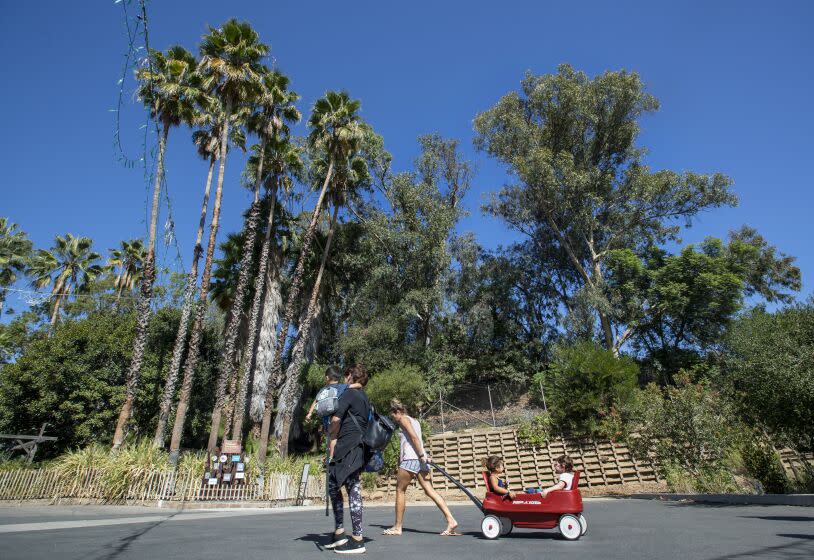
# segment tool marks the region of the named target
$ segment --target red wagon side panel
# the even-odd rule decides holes
[[[552,491],[544,499],[540,493],[531,494],[523,493],[516,494],[515,499],[511,500],[488,490],[483,505],[484,513],[509,518],[517,528],[552,528],[556,526],[560,516],[567,513],[577,515],[583,512],[583,507],[581,495],[578,489],[579,472],[575,470],[572,490],[562,490]],[[484,478],[489,489],[488,474],[484,473]]]

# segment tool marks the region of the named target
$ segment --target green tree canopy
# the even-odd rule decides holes
[[[783,443],[808,452],[814,448],[814,330],[814,301],[792,306],[771,314],[758,307],[741,316],[733,323],[724,343],[724,365],[720,379],[733,397],[748,420],[765,428]]]
[[[519,91],[507,94],[494,107],[476,116],[477,146],[507,165],[518,183],[504,187],[486,207],[487,211],[505,221],[509,226],[527,235],[528,239],[553,266],[559,266],[567,300],[581,295],[599,319],[604,347],[618,352],[620,331],[609,314],[604,281],[605,262],[609,252],[616,249],[640,250],[678,237],[680,223],[687,225],[700,211],[737,202],[729,189],[732,181],[721,173],[703,174],[665,170],[651,171],[644,161],[645,148],[637,145],[640,118],[658,109],[658,101],[646,91],[638,74],[624,71],[604,73],[592,79],[564,64],[556,74],[537,76],[526,74]]]

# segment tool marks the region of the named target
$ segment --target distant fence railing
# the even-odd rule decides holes
[[[446,390],[440,389],[433,395],[433,400],[424,407],[419,416],[429,427],[434,432],[456,431],[475,428],[510,426],[529,420],[542,413],[545,409],[529,399],[530,385],[526,382],[476,383],[462,383]]]
[[[167,501],[266,501],[280,504],[293,503],[298,497],[311,500],[324,498],[325,492],[323,477],[309,477],[303,495],[300,495],[300,477],[290,474],[272,473],[259,480],[238,485],[207,486],[200,475],[195,473],[180,473],[173,471],[152,471],[140,477],[119,492],[113,493],[103,485],[103,472],[95,469],[85,469],[67,478],[51,468],[10,470],[0,472],[0,500],[21,500],[48,499],[53,501],[68,500],[93,500],[116,503],[144,503],[162,500]]]

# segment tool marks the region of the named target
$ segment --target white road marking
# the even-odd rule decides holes
[[[228,514],[229,517],[240,516],[263,515],[275,513],[284,513],[288,511],[302,511],[302,508],[263,508],[245,510],[235,509],[213,511],[211,510],[200,513],[179,513],[167,515],[159,515],[80,520],[61,521],[39,522],[0,525],[0,533],[9,533],[69,529],[143,523],[158,523],[166,521],[180,521],[216,519],[224,517]]]

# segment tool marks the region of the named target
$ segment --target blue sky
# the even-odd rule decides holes
[[[814,3],[802,1],[768,2],[549,2],[545,1],[459,2],[412,2],[154,1],[148,2],[151,47],[163,49],[177,42],[194,51],[207,28],[231,17],[249,20],[270,46],[274,62],[290,76],[304,113],[326,89],[346,89],[362,102],[362,114],[384,138],[397,170],[408,169],[417,153],[416,136],[433,131],[458,140],[480,169],[465,204],[470,213],[458,229],[475,232],[479,242],[490,248],[513,241],[514,235],[499,222],[482,216],[479,209],[487,193],[497,190],[507,179],[504,170],[472,148],[472,118],[518,85],[525,71],[548,74],[564,61],[592,75],[612,68],[638,71],[663,108],[642,121],[641,144],[649,147],[648,163],[654,168],[726,173],[734,178],[740,206],[704,214],[684,236],[686,243],[725,233],[745,223],[755,227],[783,252],[796,256],[804,278],[803,298],[813,291],[814,257],[808,225],[814,204],[814,113],[810,101],[814,84]],[[0,95],[2,111],[0,214],[19,224],[39,247],[49,247],[56,233],[92,236],[100,253],[124,239],[144,235],[146,195],[143,169],[123,167],[113,145],[118,83],[127,46],[121,5],[112,0],[24,2],[3,0],[0,32],[4,77]],[[206,168],[191,146],[189,130],[171,131],[167,159],[169,193],[183,262],[188,265]],[[244,160],[235,153],[228,161],[221,232],[237,231],[250,196],[238,183]],[[127,76],[121,133],[126,156],[140,158],[144,116],[134,99],[132,77]],[[159,248],[160,259],[171,266],[176,249]]]

